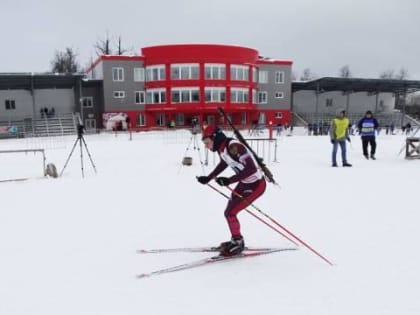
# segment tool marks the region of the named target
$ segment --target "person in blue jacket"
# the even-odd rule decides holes
[[[363,154],[367,160],[369,157],[373,160],[375,160],[376,146],[377,148],[376,139],[376,133],[379,127],[378,122],[373,116],[372,111],[368,110],[363,118],[359,121],[358,126],[360,136],[361,135]],[[368,148],[370,144],[370,157],[368,154]]]

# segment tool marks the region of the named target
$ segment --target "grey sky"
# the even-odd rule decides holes
[[[398,71],[402,68],[408,69],[409,79],[420,80],[420,0],[412,0],[229,0],[123,0],[115,1],[81,0],[66,1],[54,0],[0,0],[0,32],[1,36],[0,63],[0,72],[41,72],[49,70],[55,51],[71,47],[78,53],[78,61],[83,67],[96,55],[93,46],[98,39],[104,39],[108,30],[111,37],[122,37],[124,47],[133,47],[138,54],[141,47],[164,44],[191,43],[207,43],[240,45],[257,49],[264,56],[279,59],[292,60],[294,73],[299,77],[306,67],[319,76],[337,76],[339,68],[348,64],[354,77],[366,77],[377,78],[381,72],[388,70]]]

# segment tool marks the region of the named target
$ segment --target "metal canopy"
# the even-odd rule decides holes
[[[319,93],[332,91],[353,92],[366,92],[370,93],[385,92],[395,93],[397,94],[412,93],[420,91],[420,81],[412,80],[384,79],[373,79],[351,78],[327,77],[305,82],[292,82],[292,91],[294,92],[302,90],[309,90],[318,91]]]
[[[85,75],[81,74],[45,74],[17,73],[0,73],[0,90],[8,90],[25,89],[23,90],[41,89],[62,88],[64,89],[73,88],[80,79]]]

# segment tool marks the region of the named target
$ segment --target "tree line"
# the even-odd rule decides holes
[[[397,71],[390,69],[384,71],[379,74],[378,78],[383,79],[390,79],[405,80],[409,78],[408,69],[402,68]],[[300,77],[299,76],[300,81],[308,81],[313,80],[318,78],[318,75],[312,72],[310,68],[305,68],[302,73]],[[337,73],[338,77],[347,78],[352,78],[353,75],[350,69],[349,65],[345,65],[340,67]],[[296,80],[296,75],[293,75],[293,80]]]
[[[51,71],[55,73],[71,73],[82,72],[83,70],[77,60],[78,55],[72,47],[67,47],[62,51],[56,51],[51,62]],[[106,55],[123,55],[128,53],[135,54],[133,48],[124,48],[122,44],[122,37],[120,36],[113,40],[107,31],[105,38],[101,38],[96,41],[94,45],[94,49],[97,55],[97,56]],[[390,69],[381,72],[378,77],[381,79],[392,79],[405,80],[409,77],[407,69],[402,68],[397,71]],[[318,78],[318,75],[313,72],[310,68],[305,68],[299,78],[302,81],[310,81]],[[347,78],[354,77],[350,69],[349,65],[344,65],[339,68],[337,73],[338,77]],[[92,57],[86,68],[90,67],[94,61]],[[297,77],[293,72],[292,75],[292,80],[296,81]]]
[[[67,47],[62,51],[56,50],[53,58],[51,61],[51,71],[54,73],[75,73],[83,71],[83,66],[82,68],[77,60],[78,55],[75,50],[71,47]],[[105,38],[101,38],[96,41],[94,45],[94,49],[97,56],[106,55],[123,55],[129,53],[134,55],[134,48],[124,48],[122,42],[122,37],[118,36],[116,39],[112,39],[107,31]],[[84,68],[87,68],[93,64],[93,58],[91,58],[90,63]]]

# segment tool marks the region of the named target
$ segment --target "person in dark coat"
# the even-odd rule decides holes
[[[363,154],[367,160],[370,157],[373,161],[376,159],[375,156],[377,144],[376,143],[376,133],[378,129],[378,121],[373,116],[372,111],[368,110],[363,118],[359,121],[358,126],[359,132],[361,136],[363,153]],[[370,156],[368,155],[368,150],[370,144]]]

